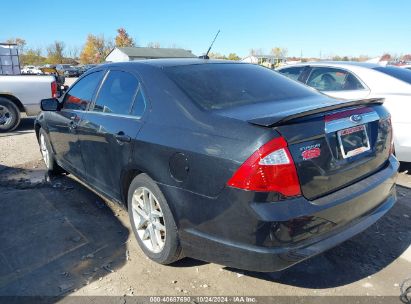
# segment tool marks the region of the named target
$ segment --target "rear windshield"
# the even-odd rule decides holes
[[[407,69],[395,67],[375,67],[374,69],[398,79],[408,83],[411,84],[411,71]]]
[[[242,105],[253,104],[268,101],[272,101],[303,97],[315,94],[311,90],[300,84],[285,77],[274,71],[260,66],[248,64],[217,64],[208,64],[190,65],[169,67],[165,68],[167,75],[196,103],[203,108],[208,110],[223,109]]]

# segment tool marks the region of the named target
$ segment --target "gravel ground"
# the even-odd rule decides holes
[[[406,279],[411,277],[411,232],[409,228],[411,223],[411,176],[406,171],[399,175],[398,202],[388,214],[365,232],[333,249],[279,273],[258,273],[248,272],[186,258],[170,266],[163,266],[153,263],[144,256],[133,236],[129,225],[127,212],[115,204],[105,201],[69,175],[56,178],[50,180],[46,175],[32,127],[34,119],[24,119],[22,125],[13,133],[0,135],[0,186],[2,213],[7,216],[0,217],[0,295],[110,295],[114,296],[135,295],[163,295],[192,296],[196,295],[293,296],[343,295],[356,296],[374,295],[393,296],[397,299],[400,293],[400,284]]]

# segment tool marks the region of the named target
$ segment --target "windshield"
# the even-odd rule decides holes
[[[165,68],[167,75],[198,105],[207,110],[220,109],[249,104],[310,96],[315,93],[311,90],[300,84],[289,79],[270,69],[255,65],[249,64],[211,64],[188,65],[169,67]]]
[[[411,70],[406,69],[402,68],[386,66],[387,67],[375,67],[374,69],[381,72],[386,74],[403,81],[408,83],[411,84]]]

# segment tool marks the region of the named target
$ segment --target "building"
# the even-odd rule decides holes
[[[196,56],[189,50],[173,48],[160,48],[138,47],[115,47],[107,56],[105,59],[106,62],[121,62],[148,59],[173,58],[195,58]]]
[[[271,55],[251,55],[249,56],[244,58],[240,61],[249,63],[262,65],[270,68],[274,68],[281,64],[286,59],[284,58],[279,58],[275,56]]]

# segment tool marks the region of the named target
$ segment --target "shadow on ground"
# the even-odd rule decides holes
[[[19,135],[26,134],[34,129],[34,124],[35,118],[33,117],[30,117],[26,118],[21,118],[21,120],[19,126],[14,130],[10,132],[4,133],[0,133],[1,138],[2,137],[9,136],[14,136]]]
[[[129,232],[101,199],[88,189],[65,175],[48,180],[37,179],[33,184],[22,178],[12,181],[3,178],[15,173],[12,168],[3,168],[0,173],[0,188],[1,198],[0,205],[2,212],[0,219],[0,296],[21,296],[28,295],[57,296],[66,295],[75,290],[116,270],[125,264],[127,255],[126,242]]]
[[[264,273],[246,272],[243,274],[264,280],[300,287],[318,289],[331,288],[341,286],[352,283],[372,275],[380,271],[400,257],[403,252],[411,245],[411,206],[407,200],[411,195],[411,190],[398,186],[398,201],[390,211],[381,219],[367,230],[350,240],[322,254],[312,258],[283,271],[274,273]],[[410,263],[404,260],[404,267],[411,267]],[[235,269],[225,268],[235,272],[243,272]]]
[[[409,175],[411,175],[411,163],[409,162],[401,162],[400,165],[399,172],[402,173]]]

